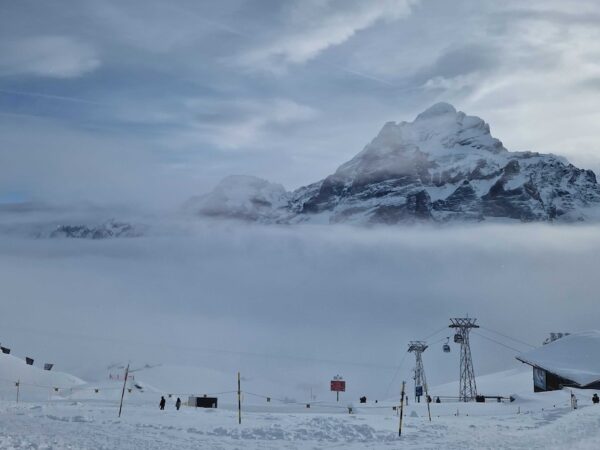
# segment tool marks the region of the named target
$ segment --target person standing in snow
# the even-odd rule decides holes
[[[178,397],[175,404],[177,410],[179,410],[181,405],[181,399]]]
[[[592,396],[592,400],[593,404],[596,404],[600,403],[600,398],[597,393],[594,393],[593,398]]]
[[[159,404],[160,410],[164,410],[166,402],[165,398],[163,397],[165,396],[161,396],[161,399]]]

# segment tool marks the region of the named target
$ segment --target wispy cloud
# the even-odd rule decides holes
[[[5,94],[15,96],[21,96],[38,98],[53,101],[58,101],[79,103],[96,105],[100,105],[101,103],[95,101],[89,100],[83,98],[66,96],[58,95],[47,94],[38,92],[27,92],[11,90],[4,89],[0,89],[0,94]]]
[[[260,45],[242,55],[239,59],[240,64],[256,69],[281,70],[288,65],[301,64],[306,62],[331,47],[341,45],[359,32],[372,26],[381,21],[393,21],[408,15],[413,1],[409,0],[385,0],[377,2],[341,2],[333,0],[307,1],[294,3],[287,12],[283,29],[274,35],[269,36],[269,42]]]
[[[0,75],[29,75],[56,78],[73,78],[78,77],[94,70],[100,66],[100,60],[93,47],[75,38],[63,36],[34,36],[20,39],[7,39],[0,43]]]
[[[196,139],[198,143],[208,141],[218,147],[226,149],[239,149],[245,147],[253,147],[263,141],[263,145],[268,146],[269,133],[273,128],[291,125],[314,119],[318,116],[318,111],[309,106],[301,104],[289,99],[275,98],[276,99],[223,101],[206,101],[202,99],[191,99],[185,102],[190,112],[189,128],[180,136],[191,140]]]

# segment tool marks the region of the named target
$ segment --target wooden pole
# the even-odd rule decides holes
[[[241,379],[240,372],[238,372],[238,377],[237,381],[238,387],[237,393],[238,397],[238,423],[241,424]]]
[[[128,376],[129,368],[129,364],[128,364],[125,370],[125,373],[123,385],[122,392],[120,400],[120,405],[119,410],[118,417],[121,417],[122,408],[123,404],[124,395],[126,387],[126,384]]]
[[[401,395],[400,411],[399,428],[399,436],[401,436],[401,434],[403,418],[404,400],[405,396],[405,381],[402,382]]]
[[[20,380],[18,380],[16,384],[17,391],[16,396],[16,402],[19,403],[19,396],[20,384]]]
[[[425,389],[427,406],[428,412],[429,420],[431,423],[431,419],[430,402],[430,398],[428,392],[427,383],[425,383]]]

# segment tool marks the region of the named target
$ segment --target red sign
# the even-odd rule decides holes
[[[331,391],[334,392],[345,392],[346,382],[342,380],[332,380],[331,383]]]

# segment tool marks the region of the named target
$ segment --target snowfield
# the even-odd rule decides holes
[[[230,405],[214,411],[184,407],[178,413],[170,403],[166,411],[159,411],[156,405],[147,402],[126,404],[122,419],[117,419],[117,409],[115,403],[60,401],[33,403],[2,402],[0,408],[0,449],[172,449],[200,448],[221,449],[278,449],[377,448],[512,449],[557,448],[597,449],[600,436],[600,407],[584,406],[574,412],[562,402],[553,407],[547,400],[566,400],[565,393],[553,393],[540,402],[518,402],[511,404],[432,404],[432,422],[427,419],[425,405],[409,405],[405,419],[402,438],[397,435],[398,417],[391,407],[359,407],[354,414],[307,412],[299,408],[272,406],[269,411],[244,411],[242,426],[237,424],[237,413]],[[454,415],[458,408],[459,416]]]
[[[248,393],[243,394],[242,425],[238,421],[235,391],[219,395],[219,409],[197,409],[184,405],[179,412],[174,407],[175,395],[168,399],[165,412],[158,409],[159,394],[153,388],[127,393],[122,417],[118,418],[117,381],[103,385],[76,385],[59,396],[48,392],[44,400],[15,402],[14,387],[3,382],[0,406],[0,449],[175,449],[200,448],[229,450],[238,449],[394,449],[398,448],[441,449],[597,449],[600,436],[600,406],[591,405],[592,391],[573,390],[579,400],[579,409],[571,410],[569,390],[535,394],[531,392],[531,372],[522,368],[479,377],[478,384],[487,391],[493,386],[514,391],[515,402],[461,403],[449,400],[431,404],[432,421],[428,420],[426,403],[415,404],[411,397],[405,411],[402,437],[398,436],[399,413],[392,408],[399,402],[392,400],[377,403],[370,401],[364,405],[343,400],[338,403],[314,402],[309,409],[305,404],[286,404],[274,399],[269,402]],[[455,395],[456,382],[430,389],[433,395]],[[0,368],[5,369],[7,359],[12,365],[17,359],[2,358]],[[89,386],[101,386],[98,394]],[[23,392],[31,391],[31,387],[23,385]],[[348,406],[352,406],[352,414],[348,414]],[[65,373],[63,380],[71,380]]]

